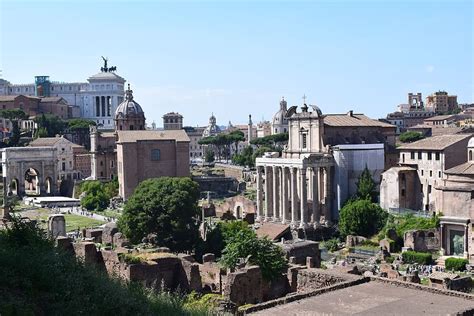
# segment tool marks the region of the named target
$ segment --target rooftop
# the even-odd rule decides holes
[[[474,175],[474,163],[472,162],[467,162],[462,164],[461,164],[449,169],[444,172],[447,174],[468,175]]]
[[[74,147],[79,146],[77,147],[81,147],[81,146],[74,143],[63,137],[58,137],[60,136],[56,137],[50,137],[38,138],[30,142],[29,146],[34,147],[53,146],[59,141],[62,140],[64,140],[71,144]]]
[[[191,141],[184,130],[165,130],[161,131],[147,130],[133,130],[131,131],[117,131],[119,141],[116,143],[131,143],[140,141],[155,140],[175,140],[179,142],[187,142]]]
[[[464,140],[471,137],[471,134],[457,134],[453,135],[442,135],[425,138],[418,141],[401,146],[397,149],[404,150],[411,150],[415,149],[424,150],[443,150],[452,145],[456,143]]]
[[[390,124],[381,122],[377,120],[372,119],[368,117],[363,114],[328,114],[324,116],[324,124],[330,126],[348,126],[354,127],[365,126],[380,127],[395,128],[395,126]]]

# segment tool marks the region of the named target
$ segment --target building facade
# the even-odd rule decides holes
[[[203,157],[203,147],[199,142],[202,138],[203,133],[206,127],[184,127],[183,129],[186,133],[190,140],[189,147],[189,156],[190,160],[202,159]]]
[[[171,131],[118,131],[117,151],[119,190],[119,194],[124,200],[128,199],[140,182],[149,178],[168,177],[182,177],[189,176],[189,139],[184,130],[175,130]]]
[[[383,173],[380,194],[380,201],[381,207],[387,210],[397,210],[402,209],[421,210],[435,212],[437,208],[434,197],[434,188],[440,184],[443,180],[445,175],[445,171],[466,161],[465,149],[471,135],[469,134],[457,134],[455,135],[443,135],[426,138],[416,142],[404,145],[398,148],[400,152],[399,166],[390,169]]]
[[[163,124],[164,130],[181,130],[183,127],[183,117],[181,114],[173,112],[169,112],[163,116]]]
[[[116,66],[110,67],[107,64],[107,59],[103,58],[104,64],[99,73],[93,75],[87,79],[87,82],[78,82],[68,83],[51,81],[49,76],[35,76],[35,83],[27,84],[13,84],[0,78],[0,95],[6,96],[11,95],[20,95],[42,97],[60,97],[64,99],[70,107],[78,107],[80,117],[93,120],[97,123],[99,129],[114,129],[114,115],[116,107],[123,102],[124,94],[124,87],[125,79],[116,74]]]
[[[458,110],[458,103],[456,95],[450,95],[445,91],[438,91],[426,97],[426,110],[440,114],[447,114],[456,110]]]
[[[441,243],[441,249],[442,255],[459,256],[469,259],[470,263],[474,264],[474,138],[470,138],[467,147],[466,157],[468,161],[445,171],[445,177],[439,182],[435,188],[435,199],[436,211],[444,215],[440,217]]]

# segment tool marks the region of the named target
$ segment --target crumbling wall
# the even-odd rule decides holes
[[[229,273],[227,277],[227,281],[224,288],[223,295],[238,306],[246,304],[255,304],[263,301],[262,284],[262,276],[260,268],[257,266],[250,266],[237,271]]]
[[[362,277],[355,275],[347,273],[344,271],[336,271],[336,269],[328,270],[318,269],[312,268],[310,269],[304,269],[298,270],[297,275],[297,281],[296,292],[305,292],[310,291],[340,283],[347,281],[356,280]]]
[[[424,252],[432,252],[439,251],[441,246],[441,240],[440,231],[437,229],[428,229],[424,230],[413,230],[405,232],[404,237],[404,247],[410,248],[415,251]]]

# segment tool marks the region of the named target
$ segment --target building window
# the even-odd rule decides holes
[[[472,161],[473,159],[472,149],[471,151],[470,149],[469,154],[469,161]]]
[[[103,161],[100,161],[100,166],[103,166]]]
[[[405,160],[405,155],[403,152],[402,157],[402,161],[404,164]]]
[[[421,176],[425,175],[424,174],[424,170],[422,168],[421,172]]]
[[[435,154],[435,160],[439,161],[440,159],[440,154],[441,153],[437,152]]]
[[[410,155],[411,160],[414,160],[415,158],[415,152],[411,152]]]
[[[151,152],[151,160],[154,161],[159,161],[160,159],[161,154],[160,149],[152,149]]]
[[[428,160],[432,160],[432,153],[430,152],[428,152]]]
[[[441,178],[442,175],[441,171],[438,171],[438,178]]]
[[[66,166],[65,162],[62,162],[62,171],[65,171],[66,170]]]
[[[305,149],[307,148],[307,134],[302,134],[302,148]]]
[[[428,185],[428,194],[431,194],[432,188],[432,186],[430,185]]]
[[[431,169],[430,172],[430,177],[432,177],[433,173]]]
[[[418,159],[421,160],[422,158],[422,152],[418,152]]]
[[[401,192],[401,196],[404,197],[405,195],[405,189],[402,189]]]

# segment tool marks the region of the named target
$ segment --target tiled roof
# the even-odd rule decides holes
[[[455,115],[440,115],[432,117],[431,117],[424,120],[425,121],[436,121],[443,120],[451,118],[455,118],[457,116]]]
[[[256,231],[257,236],[262,237],[267,237],[271,240],[279,240],[279,238],[289,231],[289,225],[280,224],[276,223],[272,223],[266,222],[268,223],[265,223],[258,229]]]
[[[472,162],[467,162],[463,164],[458,165],[445,171],[446,174],[451,174],[470,175],[474,175],[474,162],[470,161]]]
[[[430,137],[411,143],[401,146],[397,149],[404,150],[418,149],[421,150],[443,150],[448,147],[454,144],[463,140],[471,137],[471,134],[456,134],[454,135],[443,135]]]
[[[432,136],[444,135],[451,134],[470,133],[474,132],[474,129],[471,127],[439,127],[433,126],[432,131]]]
[[[57,103],[61,101],[62,100],[66,101],[61,97],[55,96],[56,97],[52,96],[54,97],[42,97],[40,100],[40,102],[48,102]]]
[[[72,147],[78,147],[76,146],[83,147],[81,146],[76,144],[63,137],[45,137],[43,138],[38,138],[30,142],[29,146],[34,147],[52,146],[56,144],[58,141],[63,140],[69,142]]]
[[[347,114],[329,114],[324,116],[324,124],[331,126],[355,126],[353,127],[362,126],[385,127],[395,128],[395,126],[387,123],[384,123],[380,121],[372,119],[362,114],[354,114],[351,116]]]
[[[139,131],[135,130],[133,131],[118,131],[118,139],[119,139],[118,143],[128,143],[146,140],[175,140],[179,142],[187,142],[191,141],[184,130],[167,130],[159,131],[141,130]]]
[[[3,101],[3,102],[14,101],[17,97],[21,96],[32,99],[39,99],[38,97],[22,95],[0,95],[0,102]]]

